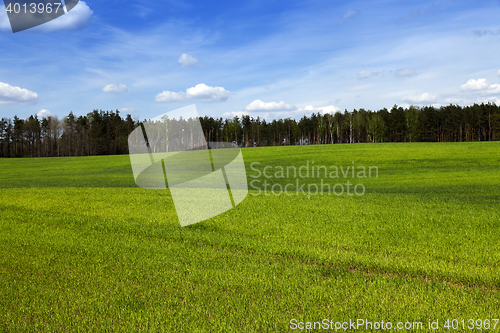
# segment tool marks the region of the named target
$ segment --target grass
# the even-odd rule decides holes
[[[32,332],[91,331],[240,332],[289,331],[291,318],[303,322],[367,319],[374,322],[422,322],[426,329],[429,321],[439,320],[441,329],[447,319],[497,319],[500,306],[500,143],[415,144],[369,144],[259,148],[243,149],[248,179],[260,181],[243,202],[234,209],[207,221],[180,229],[169,191],[140,189],[135,185],[128,156],[36,159],[0,159],[0,331]],[[309,166],[356,166],[378,166],[378,177],[348,179],[366,187],[364,196],[311,195],[293,191],[291,196],[266,194],[262,185],[264,180],[283,187],[297,179],[259,175],[267,165],[272,172],[291,165],[299,168],[309,162]],[[305,186],[319,183],[320,177],[299,178]],[[345,183],[346,177],[323,179],[330,184]]]

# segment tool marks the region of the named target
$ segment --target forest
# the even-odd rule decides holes
[[[232,142],[242,147],[252,147],[293,145],[387,142],[451,142],[474,141],[500,141],[500,106],[491,103],[466,106],[450,105],[437,108],[432,106],[412,106],[405,108],[396,105],[390,109],[372,111],[363,109],[326,114],[313,113],[309,116],[304,115],[299,121],[290,118],[267,121],[258,117],[244,116],[227,119],[204,116],[199,118],[207,142]],[[63,120],[51,115],[40,119],[35,115],[23,120],[16,116],[0,119],[0,157],[50,157],[128,154],[128,135],[141,123],[129,114],[122,118],[119,111],[95,111],[77,117],[71,112]]]

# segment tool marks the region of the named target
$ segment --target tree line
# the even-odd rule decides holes
[[[500,141],[500,106],[491,103],[466,106],[450,105],[437,108],[433,106],[418,107],[412,106],[405,108],[399,106],[373,111],[363,109],[326,114],[314,113],[310,116],[304,116],[298,121],[290,118],[268,121],[246,115],[230,119],[216,118],[206,116],[199,118],[207,142],[232,142],[242,147],[321,144],[383,142],[451,142],[474,141]],[[35,115],[23,120],[16,116],[12,119],[4,118],[0,119],[0,157],[38,157],[128,154],[128,135],[141,123],[129,114],[123,118],[118,111],[114,112],[94,110],[86,115],[77,117],[72,113],[60,120],[54,116],[39,118]]]
[[[125,118],[121,117],[119,111],[114,112],[94,111],[86,115],[77,117],[71,112],[61,120],[54,116],[48,116],[40,119],[35,115],[24,120],[16,116],[12,119],[6,118],[0,119],[0,157],[48,157],[105,155],[124,154],[128,153],[128,135],[139,123],[128,114]]]

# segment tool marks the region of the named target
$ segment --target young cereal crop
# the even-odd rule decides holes
[[[13,332],[107,331],[212,332],[279,332],[327,319],[334,323],[361,320],[375,322],[422,322],[424,328],[438,319],[441,329],[447,320],[492,320],[499,317],[500,299],[500,142],[476,142],[468,143],[363,144],[254,148],[242,149],[249,183],[249,196],[235,208],[209,220],[180,229],[170,191],[141,189],[135,185],[128,156],[14,159],[0,159],[0,331]],[[346,192],[348,180],[352,191],[359,183],[358,192]],[[336,188],[336,192],[326,193],[326,184]],[[371,176],[360,171],[373,167]],[[422,331],[413,326],[405,331]]]

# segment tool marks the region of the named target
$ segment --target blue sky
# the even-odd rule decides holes
[[[71,111],[78,115],[86,114],[94,109],[120,110],[142,120],[194,103],[200,115],[231,117],[246,114],[267,119],[290,117],[297,118],[312,112],[324,113],[363,108],[372,110],[399,105],[465,105],[490,101],[500,105],[500,0],[412,1],[294,1],[182,1],[89,1],[82,1],[69,13],[40,27],[13,34],[3,5],[0,9],[0,117],[27,117],[31,114],[65,116]]]

